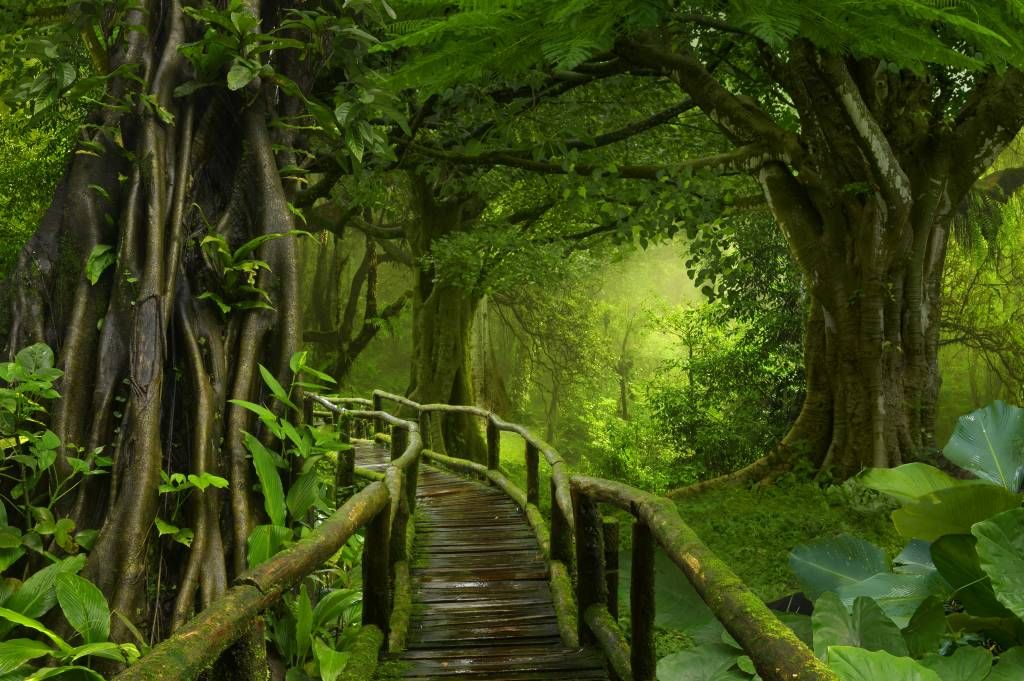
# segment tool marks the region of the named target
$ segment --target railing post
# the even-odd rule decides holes
[[[355,449],[351,445],[350,427],[351,423],[347,416],[336,415],[336,425],[341,441],[350,447],[337,453],[335,487],[335,502],[339,507],[342,502],[341,495],[343,489],[351,491],[354,487]]]
[[[487,439],[487,467],[491,470],[498,470],[500,466],[500,431],[492,416],[488,418],[486,431]]]
[[[525,451],[525,460],[527,471],[527,502],[539,506],[539,453],[537,447],[531,441],[527,440]]]
[[[424,449],[431,449],[430,442],[430,413],[422,409],[419,413],[418,420],[422,445]]]
[[[608,598],[604,572],[604,553],[601,515],[596,502],[582,492],[573,489],[572,494],[576,532],[578,617],[581,643],[595,643],[596,639],[586,624],[586,612],[593,605],[605,606]]]
[[[363,624],[373,624],[382,630],[386,641],[388,635],[391,606],[391,577],[389,553],[390,533],[390,508],[384,507],[367,526],[363,551],[362,571],[363,585],[363,603],[362,620]]]
[[[655,596],[655,545],[650,528],[641,519],[633,522],[630,597],[631,623],[631,665],[635,681],[653,681],[656,677],[656,658],[654,640]]]
[[[383,411],[383,400],[381,396],[375,393],[372,397],[373,411]],[[385,427],[385,423],[383,419],[377,416],[374,420],[376,432],[384,432]],[[369,437],[373,438],[373,433],[371,433]]]
[[[390,459],[393,461],[401,457],[408,445],[408,432],[405,427],[396,426],[392,426],[391,431],[391,436]]]
[[[618,600],[619,582],[619,546],[620,542],[619,523],[615,517],[604,517],[602,523],[604,550],[604,560],[608,610],[612,617],[617,620],[619,616],[619,604]]]
[[[550,482],[550,494],[551,520],[550,537],[551,559],[563,562],[571,572],[572,559],[570,555],[570,543],[568,523],[561,507],[558,502],[557,493],[557,487],[553,476]]]

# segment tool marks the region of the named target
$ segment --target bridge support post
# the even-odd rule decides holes
[[[430,438],[430,422],[431,414],[426,411],[420,411],[418,418],[420,433],[424,449],[432,449]]]
[[[571,554],[571,547],[568,523],[557,498],[557,487],[553,477],[550,484],[551,514],[550,543],[551,560],[561,561],[571,572],[574,558]]]
[[[531,441],[526,441],[525,456],[525,460],[527,471],[527,502],[539,507],[539,453],[537,447]]]
[[[390,536],[390,508],[384,507],[367,526],[363,551],[362,569],[363,583],[363,602],[362,621],[364,625],[374,625],[380,629],[386,641],[388,635],[391,606],[391,582],[389,550]]]
[[[604,571],[604,553],[602,523],[601,515],[596,502],[584,494],[573,490],[573,509],[576,527],[577,579],[577,601],[581,643],[595,643],[596,639],[586,623],[586,612],[593,605],[605,607],[608,597]]]
[[[390,459],[393,461],[399,458],[404,452],[408,445],[408,431],[404,428],[397,426],[392,426],[391,431]]]
[[[604,517],[602,523],[604,550],[605,577],[607,593],[607,605],[609,612],[614,619],[619,620],[619,601],[618,597],[619,585],[619,549],[620,541],[619,522],[615,517]]]
[[[631,623],[631,665],[635,681],[653,681],[656,677],[656,659],[654,639],[655,599],[655,543],[650,529],[641,519],[633,522],[630,597]]]
[[[487,443],[487,467],[491,470],[498,470],[500,466],[500,432],[493,418],[488,418],[486,431]]]

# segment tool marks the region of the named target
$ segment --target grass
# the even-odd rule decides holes
[[[820,537],[846,533],[863,538],[882,547],[891,558],[903,547],[887,512],[892,508],[882,498],[852,483],[824,488],[812,482],[784,478],[779,484],[762,488],[721,488],[679,501],[677,506],[683,518],[715,553],[720,557],[763,599],[772,600],[800,589],[788,566],[788,554],[793,547]]]

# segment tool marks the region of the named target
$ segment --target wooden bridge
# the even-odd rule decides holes
[[[338,457],[338,485],[345,488],[358,476],[368,483],[304,539],[239,578],[228,592],[118,677],[117,681],[194,679],[244,636],[263,611],[333,555],[355,532],[364,531],[363,584],[363,625],[340,681],[370,681],[383,659],[389,679],[396,675],[416,681],[451,678],[515,681],[552,679],[654,681],[654,553],[658,545],[673,559],[729,633],[741,644],[764,681],[837,681],[837,677],[717,558],[684,522],[671,501],[616,482],[578,475],[555,450],[524,428],[479,408],[439,404],[423,405],[377,390],[372,399],[307,396],[311,405],[340,428],[362,434],[353,451]],[[487,462],[479,463],[434,451],[425,440],[449,414],[479,417],[487,426]],[[629,637],[620,628],[617,610],[617,525],[604,521],[602,506],[624,510],[633,517]],[[525,441],[526,490],[519,488],[501,470],[500,433],[513,432]],[[541,513],[540,462],[550,468],[550,519]],[[400,417],[384,409],[385,401],[395,404]]]

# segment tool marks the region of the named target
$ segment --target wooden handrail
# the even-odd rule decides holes
[[[455,413],[472,415],[487,420],[488,461],[486,466],[426,451],[426,456],[435,462],[489,478],[527,511],[539,502],[537,462],[541,453],[552,468],[552,517],[550,534],[538,531],[538,539],[549,539],[547,551],[553,567],[575,560],[578,567],[577,619],[580,635],[601,646],[619,678],[637,681],[654,681],[656,664],[653,635],[654,595],[654,546],[657,542],[684,574],[712,612],[748,654],[764,681],[837,681],[837,677],[700,539],[682,519],[673,501],[621,483],[573,473],[559,453],[525,427],[505,421],[489,410],[467,405],[420,404],[402,396],[375,389],[373,396],[374,409],[381,410],[383,400],[392,401],[420,413]],[[604,569],[603,521],[595,506],[599,503],[611,504],[634,516],[631,594],[632,641],[627,642],[608,606],[613,606]],[[499,431],[518,433],[526,442],[527,492],[521,491],[498,471],[500,462]],[[578,555],[571,557],[573,542]]]

